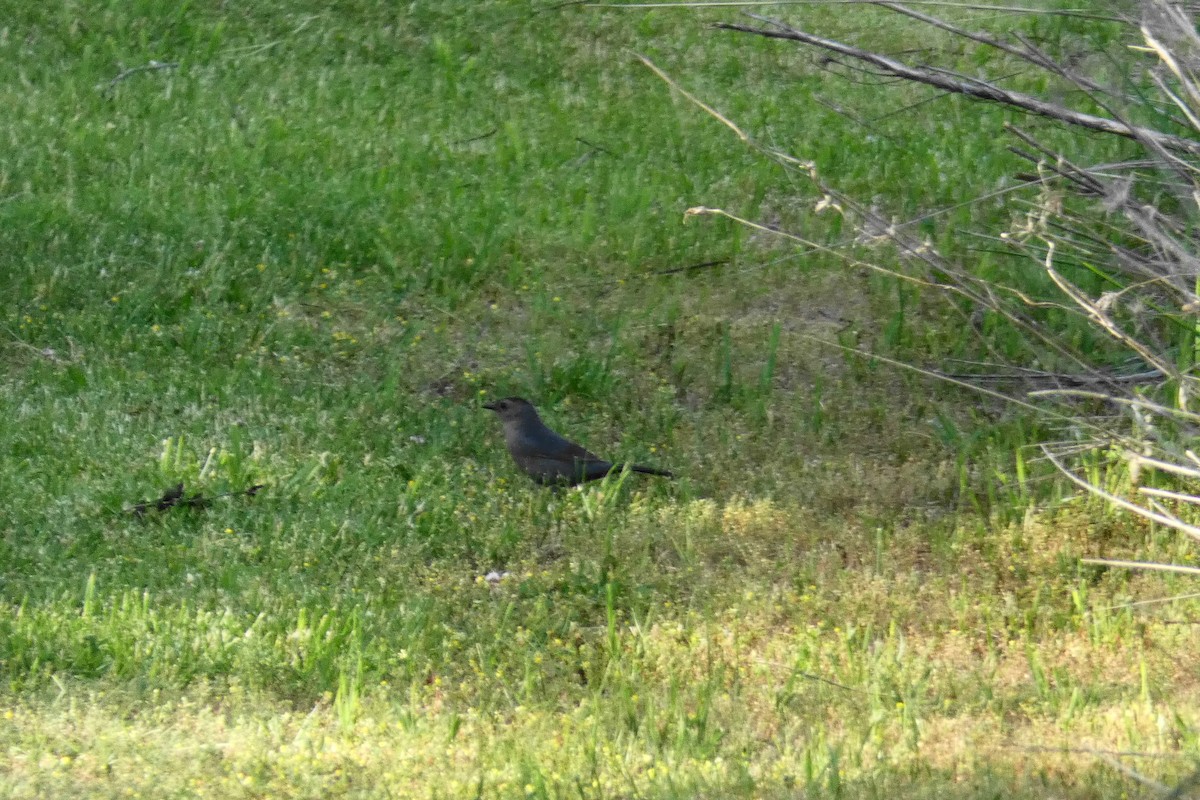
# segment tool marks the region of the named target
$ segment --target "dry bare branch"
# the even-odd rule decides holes
[[[1101,498],[1112,504],[1132,512],[1137,515],[1182,532],[1200,542],[1200,527],[1188,524],[1173,515],[1162,514],[1133,503],[1104,490],[1078,477],[1055,457],[1049,448],[1043,447],[1043,451],[1046,456],[1064,476],[1088,492]]]
[[[924,368],[813,337],[817,341],[1033,410],[1059,434],[1060,443],[1041,446],[1044,459],[1074,484],[1112,505],[1200,541],[1193,482],[1200,478],[1200,460],[1185,445],[1200,436],[1200,233],[1200,138],[1200,96],[1200,40],[1189,9],[1161,0],[1144,0],[1140,30],[1147,45],[1127,60],[1111,59],[1122,86],[1107,87],[1015,33],[1017,44],[955,25],[892,0],[862,0],[961,38],[987,45],[1040,67],[1085,92],[1107,117],[1079,112],[1058,102],[1001,88],[998,78],[965,76],[935,65],[918,65],[801,30],[771,18],[749,15],[764,27],[722,23],[713,27],[808,44],[877,74],[1004,105],[1087,130],[1130,139],[1143,147],[1146,157],[1105,168],[1092,167],[1015,126],[1005,126],[1020,141],[1010,149],[1037,168],[1018,185],[987,193],[1015,211],[1010,230],[971,233],[1016,259],[1028,258],[1051,283],[984,279],[970,266],[947,258],[908,221],[893,220],[874,205],[857,201],[821,179],[815,164],[760,144],[734,122],[686,91],[643,56],[643,63],[682,95],[733,131],[741,140],[790,169],[805,172],[820,197],[815,209],[836,211],[858,235],[852,240],[823,245],[815,235],[777,229],[723,209],[697,206],[687,216],[718,215],[836,257],[849,267],[868,269],[912,285],[940,290],[990,355],[995,352],[982,329],[995,316],[1017,334],[1032,367],[997,368],[977,376]],[[1140,472],[1153,469],[1177,485],[1139,488],[1133,500],[1084,478],[1066,462],[1087,454],[1126,472],[1130,487],[1137,487]],[[1110,561],[1091,562],[1199,574],[1200,569]],[[1130,120],[1165,119],[1191,133],[1180,135]],[[1112,344],[1095,353],[1093,332],[1102,332]],[[887,255],[877,258],[862,255],[867,248]],[[849,243],[857,246],[854,256],[841,251]],[[1131,34],[1140,29],[1127,19]]]
[[[985,44],[1023,59],[1055,74],[1065,77],[1084,88],[1095,91],[1105,91],[1100,85],[1065,68],[1031,43],[1021,38],[1023,48],[1014,46],[996,38],[977,31],[969,31],[939,18],[919,12],[897,3],[880,0],[875,4],[951,33],[957,36]]]
[[[739,8],[768,6],[809,5],[829,6],[844,5],[877,5],[880,0],[713,0],[693,2],[612,3],[584,2],[567,2],[558,7],[578,5],[594,8],[623,9],[640,9]],[[1044,16],[1058,16],[1089,20],[1111,22],[1127,22],[1125,18],[1082,11],[1077,9],[1059,9],[959,2],[948,0],[909,0],[910,5],[946,7],[958,9]]]
[[[751,15],[756,19],[779,29],[771,30],[730,23],[714,23],[713,27],[766,37],[796,41],[854,58],[896,77],[936,87],[944,91],[1011,106],[1034,114],[1085,128],[1140,141],[1153,142],[1168,150],[1200,155],[1200,142],[1166,133],[1072,110],[1020,92],[1006,90],[986,81],[961,76],[956,78],[927,67],[913,67],[893,58],[797,30],[777,20]]]
[[[1154,562],[1143,562],[1127,560],[1111,559],[1081,558],[1080,563],[1103,566],[1109,566],[1125,568],[1193,575],[1200,575],[1200,568],[1182,566],[1178,565]]]

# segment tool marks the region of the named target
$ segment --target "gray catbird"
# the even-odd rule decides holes
[[[572,485],[605,477],[611,472],[618,472],[626,467],[635,472],[674,478],[671,472],[634,464],[615,464],[601,459],[584,448],[566,439],[546,426],[531,403],[519,397],[508,397],[483,406],[496,412],[504,424],[504,432],[507,448],[517,465],[534,480],[542,484],[559,484]]]

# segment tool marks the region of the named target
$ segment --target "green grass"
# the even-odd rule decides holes
[[[552,10],[516,3],[360,3],[0,5],[0,102],[21,112],[0,119],[0,269],[7,302],[0,314],[0,747],[0,793],[9,796],[795,797],[1120,795],[1139,789],[1093,756],[1027,748],[1066,745],[1172,754],[1137,766],[1162,781],[1183,775],[1195,753],[1196,683],[1178,661],[1195,650],[1194,601],[1136,610],[1105,607],[1187,587],[1182,581],[1080,569],[1078,555],[1188,558],[1177,538],[1111,519],[1097,507],[1033,513],[1055,490],[1016,481],[1014,452],[1041,433],[1012,413],[811,342],[810,335],[933,360],[960,347],[938,301],[723,221],[682,217],[700,203],[838,240],[837,220],[814,212],[818,197],[670,91],[630,54],[639,51],[760,138],[816,161],[827,178],[902,215],[955,203],[1025,167],[996,144],[1003,112],[943,97],[930,115],[890,117],[865,131],[815,98],[875,117],[928,96],[910,87],[845,87],[801,50],[704,28],[725,12]],[[671,483],[635,477],[552,495],[517,475],[481,397],[528,395],[555,426],[606,455],[664,465],[682,477]],[[812,10],[803,17],[829,35],[900,49],[912,29],[879,12]],[[208,496],[266,483],[261,494],[135,518],[127,509],[179,482]],[[1030,32],[1110,47],[1112,34],[1026,20]],[[988,208],[959,211],[929,232],[973,259],[947,232]],[[123,69],[155,60],[179,64],[107,85]],[[656,271],[728,257],[731,265],[662,277]]]

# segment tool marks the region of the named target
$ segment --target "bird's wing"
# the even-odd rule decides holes
[[[564,460],[584,462],[600,462],[604,460],[582,447],[582,446],[564,439],[566,445],[557,455]]]
[[[576,483],[601,477],[611,470],[612,465],[581,446],[548,429],[542,429],[536,438],[532,437],[516,441],[511,449],[514,458],[524,471],[536,480],[545,483]]]
[[[560,461],[565,463],[584,462],[599,462],[603,460],[580,445],[573,442],[547,428],[539,432],[537,437],[522,438],[511,442],[510,449],[515,457],[531,458]]]

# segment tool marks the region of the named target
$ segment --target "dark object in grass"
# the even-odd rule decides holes
[[[499,132],[497,127],[494,127],[485,133],[475,136],[459,140],[455,140],[450,143],[457,145],[466,144],[487,139]]]
[[[184,497],[184,485],[181,481],[175,486],[166,490],[157,501],[142,501],[129,509],[129,513],[141,518],[151,509],[161,512],[177,507],[196,508],[203,508],[208,506],[212,500],[224,497],[243,496],[253,497],[266,485],[262,484],[254,485],[246,489],[217,495],[210,498],[198,493],[188,497]]]
[[[542,484],[573,485],[602,478],[613,472],[619,472],[628,466],[631,471],[670,478],[674,477],[672,472],[635,464],[615,464],[602,459],[551,430],[543,423],[533,405],[519,397],[508,397],[483,406],[498,414],[503,423],[507,449],[518,466],[535,481]]]
[[[668,275],[683,272],[695,272],[701,269],[709,268],[726,265],[731,262],[727,259],[721,259],[684,266],[652,271],[652,274],[659,275]]]
[[[102,88],[102,95],[106,97],[110,97],[117,84],[136,74],[146,72],[179,68],[179,62],[160,62],[155,60],[151,60],[145,65],[124,69]]]

